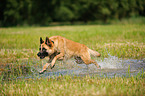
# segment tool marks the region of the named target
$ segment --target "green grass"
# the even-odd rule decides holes
[[[40,36],[44,38],[44,40],[46,36],[51,37],[49,36],[58,35],[63,36],[71,40],[84,44],[93,49],[99,51],[102,55],[102,57],[107,57],[106,47],[112,56],[113,55],[120,57],[118,58],[131,58],[140,59],[144,58],[145,54],[145,44],[144,46],[145,40],[145,25],[90,25],[84,26],[86,25],[82,26],[66,26],[46,27],[29,27],[23,28],[25,27],[19,28],[1,28],[0,31],[0,49],[1,55],[0,53],[0,58],[3,58],[8,57],[9,53],[12,57],[20,57],[18,58],[24,57],[28,58],[29,57],[33,57],[37,54],[35,54],[39,47],[39,40]],[[14,51],[17,55],[13,55]],[[8,49],[10,51],[6,52]],[[4,51],[7,55],[2,55],[5,54]],[[20,56],[16,56],[19,54]],[[17,51],[20,50],[21,52]],[[24,51],[28,50],[27,51],[27,52]]]
[[[1,91],[0,94],[3,95],[17,95],[15,96],[25,95],[38,96],[36,95],[49,96],[85,96],[108,95],[112,96],[113,95],[124,95],[122,96],[130,95],[128,96],[134,95],[139,96],[143,96],[145,93],[144,88],[145,90],[145,80],[144,78],[134,77],[127,78],[123,77],[107,78],[90,77],[89,76],[83,77],[76,77],[72,78],[71,76],[63,76],[65,77],[61,77],[54,79],[42,79],[32,80],[34,79],[21,80],[6,82],[3,83],[0,87],[1,87]]]
[[[40,59],[36,55],[39,50],[39,38],[43,36],[44,40],[46,36],[60,35],[69,39],[86,45],[90,48],[96,50],[101,53],[101,59],[108,56],[106,49],[112,56],[116,56],[120,58],[145,59],[145,25],[140,25],[136,24],[132,25],[125,24],[127,25],[91,25],[69,26],[63,26],[41,27],[28,27],[0,28],[0,76],[1,74],[0,81],[1,85],[0,86],[0,95],[40,95],[48,96],[53,95],[66,95],[64,96],[73,95],[82,95],[80,96],[89,95],[144,95],[145,84],[144,73],[140,76],[131,77],[127,78],[125,77],[105,78],[101,78],[96,76],[90,77],[89,76],[83,77],[79,77],[63,76],[58,78],[52,79],[42,79],[44,78],[36,79],[27,79],[23,80],[19,79],[13,80],[8,79],[11,77],[15,77],[27,74],[27,71],[23,73],[20,67],[26,68],[28,71],[31,65],[35,63],[35,59]],[[3,77],[6,78],[6,82],[2,80]]]

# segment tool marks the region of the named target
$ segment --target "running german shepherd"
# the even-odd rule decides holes
[[[53,68],[56,61],[57,60],[66,60],[72,57],[74,57],[77,63],[83,63],[88,64],[93,63],[98,67],[96,68],[100,68],[100,67],[95,60],[92,60],[90,55],[97,56],[101,56],[99,52],[90,49],[86,46],[83,44],[78,43],[65,38],[60,36],[53,36],[49,38],[47,36],[45,41],[44,42],[40,36],[40,52],[37,54],[40,59],[42,59],[46,57],[47,55],[49,58],[48,64],[47,62],[43,67],[42,71],[40,71],[40,74],[44,72],[49,65],[51,65],[51,68]]]

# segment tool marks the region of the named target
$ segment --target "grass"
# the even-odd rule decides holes
[[[39,45],[39,40],[40,36],[44,38],[44,40],[46,36],[50,36],[57,35],[63,36],[71,40],[84,44],[93,49],[98,51],[102,54],[102,58],[107,56],[106,49],[107,48],[111,55],[114,55],[119,57],[120,58],[131,58],[140,59],[144,58],[145,54],[145,44],[144,46],[145,40],[145,31],[144,29],[145,25],[90,25],[84,26],[86,25],[82,26],[64,26],[44,27],[29,27],[23,28],[25,27],[19,28],[1,28],[0,31],[0,49],[1,55],[0,53],[0,58],[4,58],[10,55],[13,57],[20,57],[18,58],[24,57],[29,58],[31,53],[31,57],[36,57],[36,51],[38,51]],[[3,54],[7,54],[8,55],[3,55]],[[17,51],[20,50],[21,52]],[[12,54],[14,53],[15,55]]]
[[[138,76],[134,77],[127,78],[123,77],[107,78],[91,77],[88,76],[84,77],[76,77],[72,78],[71,76],[63,76],[65,77],[61,77],[54,79],[39,79],[35,80],[31,79],[23,80],[19,80],[7,82],[5,82],[0,86],[1,88],[1,95],[14,95],[18,96],[23,95],[30,95],[35,96],[39,95],[46,96],[56,96],[61,95],[66,96],[70,95],[77,96],[85,96],[108,95],[112,96],[113,95],[121,95],[125,96],[127,95],[131,96],[132,95],[143,96],[145,93],[144,89],[145,87],[145,79],[137,77]]]
[[[22,79],[11,80],[11,77],[24,76],[29,73],[29,67],[36,63],[35,59],[38,60],[40,59],[36,55],[39,50],[39,38],[43,36],[44,40],[46,36],[60,35],[69,39],[86,45],[90,48],[96,50],[102,54],[102,59],[108,56],[106,49],[112,56],[116,56],[120,58],[145,59],[145,25],[133,24],[131,25],[127,24],[125,25],[95,25],[63,26],[41,27],[24,27],[0,28],[0,76],[1,74],[0,81],[1,85],[0,86],[0,95],[48,95],[89,95],[144,95],[145,84],[144,73],[141,75],[127,78],[125,77],[101,78],[96,76],[90,77],[88,76],[84,77],[80,77],[64,76],[52,79],[41,78],[39,79]]]

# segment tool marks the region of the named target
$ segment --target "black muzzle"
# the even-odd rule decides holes
[[[47,55],[48,57],[48,53],[46,52],[38,52],[37,56],[41,58],[39,59],[44,59]]]

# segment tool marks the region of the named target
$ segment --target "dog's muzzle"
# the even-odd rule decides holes
[[[39,59],[44,59],[47,55],[48,57],[48,53],[47,52],[41,53],[43,52],[38,52],[37,56],[41,58]]]
[[[41,52],[40,51],[37,55],[39,58],[40,56],[40,59],[46,58],[44,56],[43,57]]]

